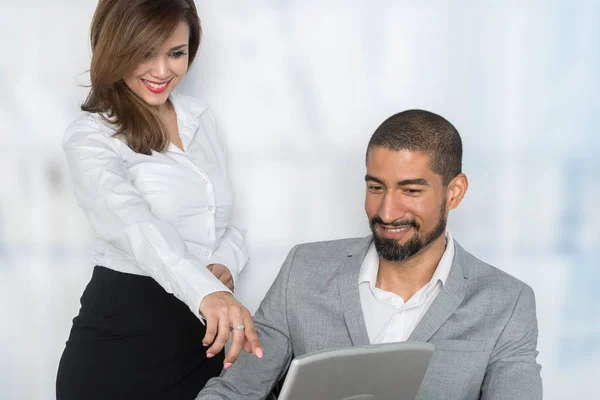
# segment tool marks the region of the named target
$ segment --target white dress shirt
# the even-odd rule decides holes
[[[454,245],[452,235],[447,231],[446,236],[446,248],[438,265],[430,281],[420,289],[405,303],[401,296],[380,289],[375,286],[379,267],[379,258],[374,243],[372,243],[361,266],[359,273],[359,290],[362,309],[369,338],[371,344],[406,341],[442,289],[449,274],[454,256]]]
[[[177,116],[177,121],[184,151],[171,143],[167,151],[163,153],[153,151],[151,155],[136,153],[129,148],[123,138],[112,137],[116,130],[96,114],[85,113],[68,127],[63,142],[77,201],[88,217],[97,236],[93,252],[93,263],[121,272],[152,277],[167,291],[182,301],[202,320],[199,309],[202,299],[210,293],[230,290],[206,268],[208,264],[219,263],[227,266],[235,280],[249,258],[241,228],[232,224],[233,196],[231,185],[226,175],[226,157],[212,114],[208,108],[196,99],[172,92],[170,99]]]

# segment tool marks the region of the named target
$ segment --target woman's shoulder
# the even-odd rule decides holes
[[[112,141],[115,139],[113,136],[116,130],[109,122],[103,119],[101,115],[93,113],[85,112],[80,115],[80,116],[70,123],[65,132],[63,139],[63,146],[79,143],[83,141],[93,140]]]
[[[210,114],[210,108],[207,102],[194,96],[183,94],[179,92],[173,91],[171,94],[171,101],[175,103],[176,107],[184,110],[192,116],[197,118],[205,114]]]

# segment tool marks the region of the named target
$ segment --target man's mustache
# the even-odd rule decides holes
[[[418,230],[419,226],[415,220],[410,219],[401,219],[393,220],[395,221],[389,223],[385,223],[379,216],[376,216],[371,219],[371,225],[374,226],[377,224],[389,226],[400,227],[408,226],[413,227]]]

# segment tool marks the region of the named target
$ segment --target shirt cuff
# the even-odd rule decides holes
[[[236,262],[229,259],[218,254],[214,254],[208,262],[208,265],[215,264],[221,264],[227,267],[232,276],[234,283],[235,284],[239,275],[239,271],[236,267]]]
[[[183,260],[173,268],[172,281],[174,291],[178,296],[190,309],[195,316],[204,324],[205,320],[200,311],[200,304],[205,297],[213,293],[222,292],[233,293],[221,282],[204,266],[198,266],[188,260]]]

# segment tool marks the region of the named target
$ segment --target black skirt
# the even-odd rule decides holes
[[[152,278],[117,272],[107,268],[97,266],[82,296],[80,313],[73,321],[73,326],[59,365],[56,388],[57,400],[112,400],[159,399],[163,400],[180,399],[194,399],[208,380],[221,372],[224,358],[223,352],[212,358],[206,358],[206,348],[201,344],[206,329],[186,305],[167,292]]]

